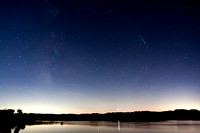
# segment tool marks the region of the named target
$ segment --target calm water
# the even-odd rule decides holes
[[[60,122],[53,124],[45,123],[47,124],[41,125],[35,125],[27,126],[23,129],[20,130],[19,133],[200,133],[200,121],[175,121],[155,122],[146,123],[132,122],[103,122],[102,121],[98,122]],[[12,130],[12,133],[14,133],[14,130]]]

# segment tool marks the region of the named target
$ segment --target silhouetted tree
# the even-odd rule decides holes
[[[19,114],[23,114],[22,110],[20,109],[18,109],[17,112]]]

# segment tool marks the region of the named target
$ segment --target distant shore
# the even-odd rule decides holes
[[[49,121],[53,123],[57,121],[68,121],[112,121],[119,122],[117,121],[132,122],[153,122],[157,121],[176,120],[200,120],[200,111],[195,109],[188,110],[182,109],[178,109],[173,111],[153,112],[147,111],[127,112],[114,112],[102,114],[95,113],[91,114],[38,114],[32,113],[26,114],[28,113],[23,113],[22,110],[18,110],[17,113],[13,113],[16,111],[12,109],[7,109],[5,110],[0,110],[0,119],[1,117],[0,124],[0,132],[11,132],[11,129],[15,129],[15,133],[18,133],[20,129],[24,129],[26,125],[44,124],[45,121]]]
[[[182,109],[177,109],[173,111],[154,112],[150,111],[146,111],[128,112],[114,112],[102,114],[95,113],[91,114],[38,114],[32,113],[26,114],[28,113],[23,113],[22,110],[18,110],[18,112],[14,113],[15,111],[11,109],[7,109],[9,110],[0,110],[0,115],[2,119],[2,120],[10,122],[16,122],[20,123],[23,122],[28,123],[33,122],[37,120],[41,120],[60,121],[119,121],[117,120],[124,121],[155,121],[174,120],[200,120],[200,111],[195,109],[188,110]]]

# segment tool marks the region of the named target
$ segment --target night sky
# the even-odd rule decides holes
[[[15,109],[21,109],[25,112],[42,113],[95,113],[134,111],[142,110],[158,111],[180,109],[200,109],[200,6],[197,2],[190,0],[173,1],[133,0],[12,0],[0,0],[0,109],[10,108]]]

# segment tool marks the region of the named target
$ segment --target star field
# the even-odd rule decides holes
[[[87,0],[83,1],[79,0],[48,0],[16,1],[8,0],[6,1],[1,1],[0,8],[0,99],[0,109],[8,108],[21,109],[25,112],[56,113],[81,113],[123,111],[150,110],[172,110],[178,108],[183,108],[188,109],[193,108],[200,109],[200,100],[198,95],[200,92],[200,36],[200,5],[194,1],[141,1],[121,0],[117,1],[113,0]]]

